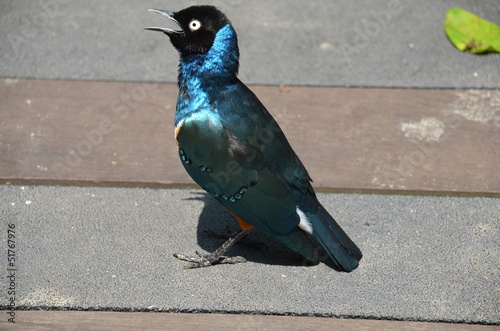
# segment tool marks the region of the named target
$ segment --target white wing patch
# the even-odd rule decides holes
[[[305,214],[297,207],[296,211],[299,216],[300,220],[300,221],[298,225],[302,230],[310,234],[313,234],[313,229],[311,223],[307,218]]]

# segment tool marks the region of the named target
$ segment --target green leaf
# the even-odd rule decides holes
[[[500,27],[492,22],[483,19],[465,10],[458,8],[452,8],[447,12],[444,24],[444,30],[450,41],[461,51],[466,51],[477,54],[492,52],[500,52]]]

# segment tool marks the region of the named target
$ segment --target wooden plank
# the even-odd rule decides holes
[[[328,318],[324,317],[308,317],[234,314],[198,314],[176,313],[124,312],[31,311],[17,311],[15,325],[3,319],[0,323],[0,330],[37,331],[48,330],[100,330],[104,331],[125,330],[264,330],[341,330],[349,331],[378,330],[388,330],[409,331],[414,330],[425,331],[429,330],[452,331],[487,331],[499,330],[498,326],[441,323],[377,320]]]
[[[315,186],[320,188],[444,192],[467,192],[485,194],[499,194],[500,188],[498,165],[500,161],[500,90],[442,90],[252,86],[253,90],[276,118],[313,178]],[[0,85],[0,179],[5,183],[62,183],[126,185],[174,185],[192,183],[179,162],[173,137],[173,120],[177,91],[175,84],[1,79]]]

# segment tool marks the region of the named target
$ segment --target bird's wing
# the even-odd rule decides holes
[[[279,176],[281,181],[285,183],[289,191],[298,190],[304,193],[307,192],[314,195],[311,185],[311,179],[307,171],[302,163],[295,153],[278,124],[265,107],[250,89],[239,81],[232,88],[228,88],[225,93],[220,93],[212,97],[217,101],[216,106],[225,122],[227,127],[232,129],[234,136],[245,146],[250,146],[256,149],[262,153],[262,161],[271,171]]]
[[[179,124],[177,130],[177,140],[181,159],[188,173],[199,185],[213,196],[235,215],[266,233],[270,235],[286,234],[291,232],[296,228],[299,221],[294,200],[284,183],[280,180],[279,176],[271,171],[262,152],[257,148],[238,139],[234,133],[235,129],[228,128],[218,116],[209,110],[200,110]]]

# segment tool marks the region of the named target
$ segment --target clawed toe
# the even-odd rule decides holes
[[[240,256],[232,257],[225,256],[226,251],[239,240],[247,235],[253,229],[248,229],[246,230],[242,230],[232,237],[227,240],[224,244],[211,254],[203,254],[197,251],[196,250],[197,257],[191,257],[179,254],[173,254],[175,258],[185,261],[190,262],[185,268],[193,268],[206,267],[218,264],[234,264],[243,262],[247,262],[244,258]]]
[[[185,261],[190,262],[185,268],[189,269],[194,268],[206,267],[219,264],[233,264],[245,262],[247,260],[240,256],[231,257],[225,256],[219,256],[212,254],[203,254],[197,251],[196,252],[197,257],[187,256],[180,254],[173,254],[175,258]]]

